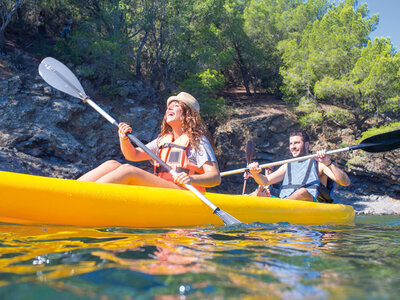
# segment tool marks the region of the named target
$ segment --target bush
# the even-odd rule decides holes
[[[101,86],[99,89],[103,95],[113,98],[117,98],[119,94],[119,89],[118,87],[114,85],[109,85],[108,84]]]
[[[85,23],[75,30],[68,43],[62,39],[57,42],[54,49],[58,58],[65,62],[69,62],[80,67],[80,78],[90,80],[97,87],[104,85],[115,85],[116,81],[121,78],[126,78],[133,74],[131,71],[131,59],[125,52],[130,42],[124,41],[115,40],[111,34],[103,36],[100,35],[92,24]]]
[[[313,127],[313,125],[317,125],[322,124],[324,120],[323,115],[321,112],[313,112],[308,114],[307,114],[300,118],[299,119],[298,121],[301,126],[303,129],[307,129]]]
[[[344,124],[348,123],[351,119],[351,115],[349,111],[345,109],[337,108],[339,107],[334,107],[333,109],[329,110],[326,111],[326,117],[331,120],[338,124]]]
[[[219,117],[223,117],[227,112],[225,101],[222,97],[217,97],[216,95],[222,88],[225,84],[225,80],[224,76],[220,74],[215,70],[211,70],[207,69],[206,71],[195,74],[183,81],[178,83],[178,87],[180,91],[184,91],[189,93],[193,95],[199,102],[201,107],[201,115],[207,118]]]
[[[221,90],[225,83],[225,80],[224,75],[220,74],[215,70],[211,70],[207,69],[206,71],[199,73],[198,72],[198,76],[201,80],[201,83],[205,89],[206,88],[209,92],[217,91]]]
[[[316,101],[315,100],[304,97],[302,97],[298,104],[298,105],[295,109],[296,112],[299,113],[307,114],[312,113],[318,111],[318,105]]]
[[[391,124],[379,127],[374,127],[369,129],[362,133],[362,138],[356,141],[356,143],[360,143],[363,140],[374,135],[380,134],[400,129],[400,122],[394,122],[396,123],[391,123]]]

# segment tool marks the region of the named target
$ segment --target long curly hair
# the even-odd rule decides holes
[[[200,141],[202,135],[208,137],[208,132],[206,126],[201,118],[200,114],[193,110],[187,105],[179,101],[177,101],[182,109],[182,115],[183,119],[182,126],[183,132],[188,135],[190,142],[191,147],[198,149]],[[161,137],[169,133],[172,133],[172,127],[167,124],[166,120],[167,114],[165,114],[161,125],[161,131],[158,137]]]

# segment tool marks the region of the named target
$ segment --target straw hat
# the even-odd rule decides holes
[[[180,92],[178,95],[169,97],[167,101],[167,106],[173,101],[179,101],[189,106],[190,108],[198,113],[200,113],[200,106],[198,102],[193,96],[188,93],[184,92]]]

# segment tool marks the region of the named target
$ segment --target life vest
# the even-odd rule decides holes
[[[318,194],[316,198],[316,199],[318,202],[327,203],[332,203],[334,202],[333,195],[335,184],[335,183],[332,179],[328,177],[327,180],[327,186],[326,186],[321,183],[319,187],[318,188]]]
[[[280,198],[285,198],[291,195],[295,191],[301,188],[306,188],[309,193],[314,197],[317,198],[318,192],[318,187],[320,186],[320,182],[318,174],[317,163],[316,159],[309,159],[307,160],[292,162],[287,164],[287,168],[281,188]]]
[[[181,136],[173,142],[173,134],[166,134],[159,139],[157,144],[158,148],[158,156],[165,162],[174,170],[179,173],[184,172],[190,175],[197,174],[203,174],[204,172],[203,168],[198,168],[196,164],[192,163],[188,158],[187,151],[190,143],[189,138],[186,134],[181,135]],[[162,166],[155,161],[154,168],[154,172],[157,176],[169,181],[173,181],[173,176]],[[206,191],[205,187],[201,186],[193,185],[195,187],[201,192],[205,192]]]

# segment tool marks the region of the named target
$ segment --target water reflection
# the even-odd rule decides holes
[[[295,299],[299,298],[358,297],[364,294],[367,282],[373,287],[385,285],[386,290],[379,289],[380,295],[391,296],[395,282],[400,283],[398,278],[384,282],[372,272],[379,272],[390,278],[399,267],[400,247],[393,235],[395,229],[398,233],[399,225],[376,229],[376,224],[329,226],[302,226],[287,224],[264,224],[255,223],[226,227],[205,227],[181,229],[86,228],[53,226],[48,227],[11,225],[7,224],[0,225],[0,296],[13,286],[21,290],[22,285],[44,286],[48,289],[79,297],[122,296],[135,298],[138,294],[150,297],[162,298],[167,295],[178,296],[191,295],[195,297],[234,297],[267,295],[271,298]]]

